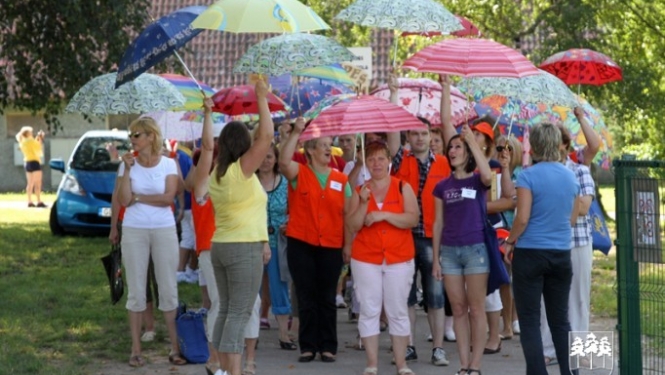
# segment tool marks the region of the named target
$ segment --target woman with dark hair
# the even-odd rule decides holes
[[[485,300],[489,267],[487,250],[484,239],[486,193],[490,186],[492,177],[489,165],[470,128],[465,124],[461,134],[453,136],[448,143],[447,156],[453,172],[452,176],[438,183],[434,191],[435,215],[433,234],[433,256],[441,261],[433,263],[433,276],[440,280],[445,275],[444,287],[451,302],[454,319],[454,327],[461,364],[460,375],[479,375],[483,350],[474,350],[472,356],[469,348],[484,348],[486,341],[486,329]],[[476,160],[482,161],[476,165]]]
[[[290,276],[279,273],[281,268],[278,252],[278,237],[285,228],[287,217],[287,181],[280,173],[277,161],[279,154],[278,148],[273,144],[256,173],[262,185],[268,196],[267,213],[267,225],[272,256],[266,267],[266,272],[263,276],[268,278],[269,299],[268,300],[272,307],[272,311],[278,323],[280,348],[286,350],[296,350],[297,346],[288,336],[288,319],[291,312],[291,306],[289,296],[289,283],[283,279]]]
[[[196,171],[195,186],[208,180],[208,192],[215,212],[215,231],[212,239],[211,260],[219,296],[219,311],[213,332],[212,344],[217,348],[220,366],[216,374],[240,375],[244,340],[244,331],[252,311],[260,285],[264,265],[270,258],[268,239],[266,207],[267,197],[255,173],[271,148],[274,132],[266,97],[268,90],[264,81],[258,81],[255,87],[259,110],[259,124],[253,139],[244,123],[235,121],[226,124],[218,139],[218,154],[213,172],[208,179],[206,175],[212,163],[213,137],[211,128],[204,125],[202,152]]]
[[[579,209],[578,197],[580,186],[573,172],[560,162],[561,133],[556,126],[549,124],[539,124],[531,130],[530,141],[534,165],[520,173],[517,182],[517,209],[511,232],[504,245],[506,262],[511,263],[512,256],[513,291],[516,309],[520,320],[521,334],[520,338],[527,366],[527,374],[547,375],[540,329],[541,296],[544,301],[547,319],[562,375],[570,373],[568,357],[568,333],[571,329],[568,317],[569,295],[572,277],[571,252],[572,228],[577,220]]]
[[[383,307],[387,318],[397,370],[400,375],[414,374],[406,365],[405,357],[411,331],[407,304],[415,269],[414,261],[415,249],[411,228],[418,224],[419,212],[416,196],[410,185],[390,175],[390,150],[385,142],[372,142],[367,145],[365,161],[371,177],[369,181],[356,189],[353,195],[349,212],[346,217],[347,232],[355,234],[350,254],[345,246],[344,259],[350,262],[354,278],[354,287],[357,297],[361,301],[358,328],[366,352],[367,362],[363,375],[377,375],[379,336],[381,329],[380,318]]]
[[[334,362],[338,346],[336,326],[337,314],[335,300],[336,288],[343,261],[341,252],[344,242],[344,214],[347,212],[352,192],[344,174],[330,167],[332,140],[329,136],[305,141],[304,148],[307,164],[303,165],[292,160],[300,136],[305,127],[304,118],[298,118],[288,138],[282,146],[279,162],[280,169],[289,182],[289,192],[288,201],[289,219],[286,232],[287,240],[287,255],[289,267],[296,290],[300,320],[299,341],[301,351],[300,362],[311,362],[319,351],[322,362]]]

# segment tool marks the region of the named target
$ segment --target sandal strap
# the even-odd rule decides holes
[[[406,367],[403,368],[398,370],[398,374],[400,375],[404,375],[411,374],[415,375],[415,374],[410,368]]]
[[[376,367],[367,367],[363,370],[363,374],[374,374],[376,375],[378,372],[378,368]]]
[[[469,369],[464,368],[460,368],[456,374],[457,375],[464,375],[468,374]]]
[[[469,375],[473,373],[477,373],[478,375],[482,375],[481,371],[478,369],[468,369],[467,371],[467,375]]]

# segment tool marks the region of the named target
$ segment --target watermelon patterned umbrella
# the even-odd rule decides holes
[[[608,83],[623,80],[622,71],[621,67],[606,55],[589,49],[571,49],[553,55],[546,59],[540,66],[540,68],[556,76],[569,85],[582,85],[580,84],[600,86]]]

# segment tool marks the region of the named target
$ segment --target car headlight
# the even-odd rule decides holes
[[[81,188],[76,178],[72,175],[66,174],[63,179],[61,186],[61,190],[74,194],[81,195],[81,196],[85,195],[85,191]]]

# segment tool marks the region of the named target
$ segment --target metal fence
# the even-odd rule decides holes
[[[615,171],[617,239],[615,243],[617,252],[618,329],[619,335],[619,365],[621,374],[643,374],[648,375],[665,374],[665,270],[663,248],[665,217],[665,161],[638,161],[625,159],[613,161]]]

